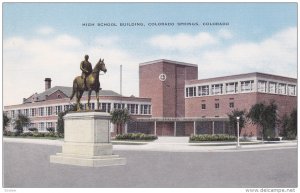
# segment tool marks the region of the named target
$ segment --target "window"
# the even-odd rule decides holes
[[[125,108],[125,104],[121,103],[114,103],[114,109],[124,109]]]
[[[29,109],[24,109],[24,114],[25,116],[29,116]]]
[[[15,116],[15,111],[13,109],[11,112],[11,117],[14,118]]]
[[[48,116],[52,115],[52,107],[46,107],[46,115]]]
[[[274,93],[275,95],[276,91],[276,83],[274,82],[269,82],[269,93]]]
[[[201,104],[201,109],[204,110],[206,109],[206,104]]]
[[[219,103],[215,103],[215,109],[219,109]]]
[[[44,116],[44,107],[40,107],[39,109],[38,107],[38,116]]]
[[[212,85],[212,95],[222,94],[223,92],[223,84],[216,84]]]
[[[109,113],[111,110],[111,103],[108,103],[107,106],[107,112]]]
[[[138,105],[136,104],[128,104],[127,106],[129,113],[134,114],[138,114]]]
[[[62,111],[62,106],[55,106],[55,113],[56,115]]]
[[[295,96],[296,96],[296,86],[294,85],[288,85],[288,95]]]
[[[237,93],[238,89],[238,82],[233,82],[229,83],[226,83],[226,93]]]
[[[280,83],[278,85],[278,94],[286,94],[286,84]]]
[[[151,105],[141,105],[140,112],[140,114],[151,114]]]
[[[241,81],[241,91],[243,92],[252,91],[253,89],[254,81],[252,80],[250,81]]]
[[[53,127],[53,123],[51,122],[47,122],[46,124],[46,128],[52,128]]]
[[[258,83],[258,92],[267,92],[267,81],[265,81],[259,80]]]
[[[30,116],[32,117],[36,116],[36,109],[35,108],[31,108],[30,111]]]
[[[45,123],[44,122],[40,122],[38,125],[38,130],[43,131],[45,131]]]
[[[198,96],[204,96],[209,95],[209,85],[204,85],[206,86],[199,86],[198,89]]]
[[[234,102],[230,102],[229,104],[229,108],[234,108]]]
[[[189,87],[187,88],[186,89],[186,93],[187,91],[186,96],[187,97],[191,97],[196,96],[196,87]]]

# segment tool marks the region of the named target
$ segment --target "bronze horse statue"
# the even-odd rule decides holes
[[[105,73],[107,72],[106,65],[105,67],[104,58],[102,61],[100,57],[100,59],[98,63],[97,63],[93,69],[92,73],[86,78],[86,83],[88,94],[88,105],[87,110],[91,109],[90,108],[90,100],[92,91],[96,91],[97,107],[96,109],[99,109],[99,90],[101,90],[100,86],[99,77],[100,71],[102,71]],[[76,94],[77,111],[79,111],[81,110],[80,105],[80,100],[85,90],[84,89],[84,79],[81,77],[83,76],[78,76],[74,79],[73,84],[73,89],[72,94],[70,98],[71,101],[75,95]]]

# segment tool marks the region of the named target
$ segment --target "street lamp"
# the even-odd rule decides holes
[[[241,147],[240,146],[239,141],[239,123],[240,117],[236,117],[237,121],[237,148]]]

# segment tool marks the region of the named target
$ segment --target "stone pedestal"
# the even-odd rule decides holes
[[[112,145],[110,142],[110,117],[111,117],[108,113],[100,112],[75,112],[73,113],[69,113],[64,116],[64,143],[62,147],[62,153],[58,153],[50,156],[50,162],[63,164],[83,166],[98,167],[104,166],[119,165],[126,165],[126,159],[112,154]]]

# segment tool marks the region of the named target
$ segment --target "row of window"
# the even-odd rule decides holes
[[[277,94],[288,95],[295,96],[296,94],[296,86],[294,85],[282,83],[270,82],[265,81],[261,80],[259,80],[258,83],[258,92],[270,93]]]
[[[222,84],[218,84],[206,85],[187,87],[186,90],[185,96],[187,97],[204,96],[213,95],[228,94],[232,94],[240,92],[248,92],[255,91],[255,87],[254,80],[246,80],[248,81],[233,82]],[[261,80],[259,80],[257,84],[257,88],[256,91],[259,92],[278,94],[288,95],[292,96],[296,96],[296,85],[287,84],[283,83],[270,82]],[[239,86],[240,84],[240,88],[239,90]]]
[[[43,107],[35,108],[13,110],[9,111],[10,115],[10,117],[15,118],[18,114],[22,114],[30,117],[58,115],[58,113],[71,109],[71,105],[58,105],[56,106]],[[133,114],[141,114],[150,115],[151,113],[151,105],[128,104],[120,103],[113,103],[113,108],[116,109],[122,109],[127,108],[130,113]],[[111,112],[111,103],[100,103],[99,105],[102,110],[106,112]],[[96,104],[91,102],[90,107],[92,110],[96,109]],[[85,111],[88,107],[88,106],[86,102],[83,106],[83,108]]]
[[[207,109],[207,107],[206,103],[202,103],[201,105],[201,109],[203,110]],[[234,102],[229,102],[229,108],[234,108],[235,105]],[[215,109],[220,109],[220,103],[216,102],[218,103],[215,103]]]

